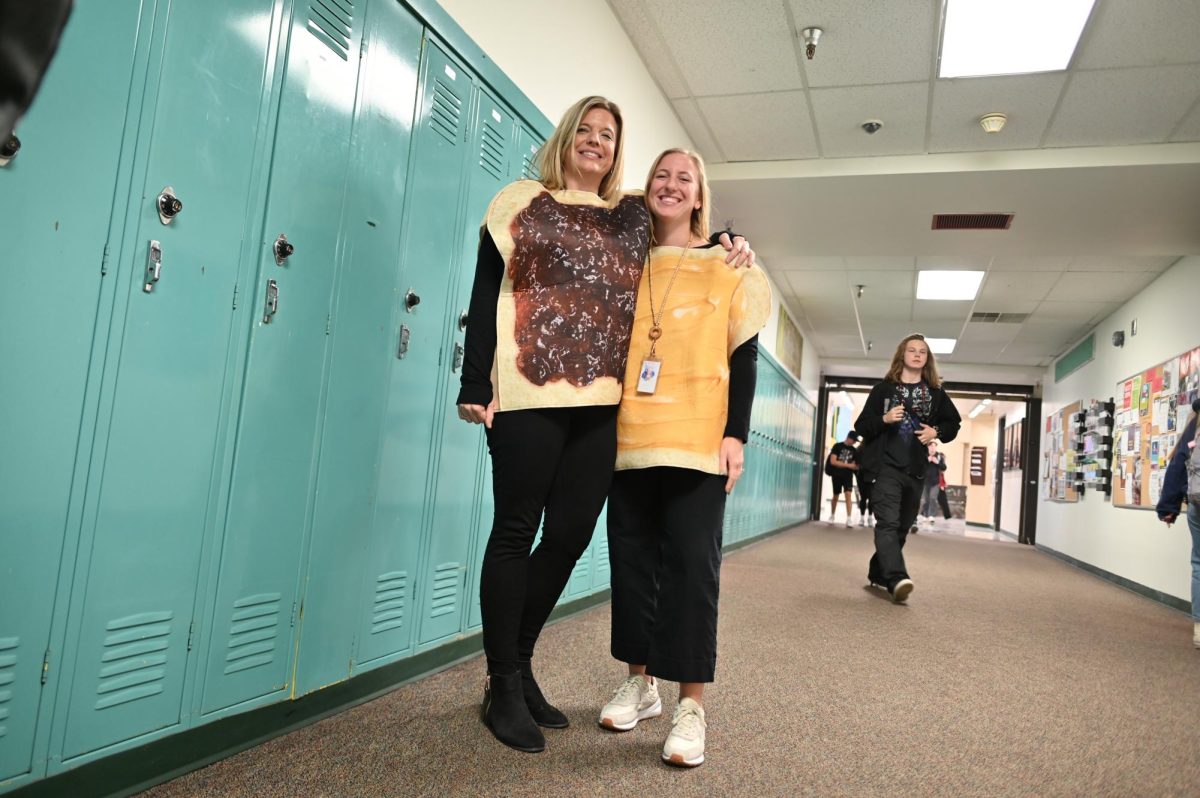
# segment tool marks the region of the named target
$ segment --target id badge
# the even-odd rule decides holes
[[[657,382],[661,368],[661,360],[654,358],[646,358],[642,363],[637,386],[637,392],[643,394],[654,394],[656,390]]]

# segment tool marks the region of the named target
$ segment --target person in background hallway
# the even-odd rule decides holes
[[[1179,437],[1175,448],[1170,457],[1163,484],[1161,496],[1156,508],[1159,519],[1170,526],[1177,520],[1185,498],[1187,503],[1186,517],[1192,540],[1191,560],[1192,576],[1192,595],[1191,606],[1193,622],[1193,645],[1200,650],[1200,449],[1197,445],[1197,415],[1200,411],[1200,398],[1192,403],[1193,414]]]
[[[875,551],[869,562],[868,577],[870,585],[884,585],[896,603],[904,603],[915,585],[907,572],[902,552],[908,532],[917,516],[928,457],[927,445],[937,438],[947,444],[957,436],[961,419],[953,403],[942,389],[934,357],[921,334],[911,334],[899,343],[885,379],[873,387],[854,428],[865,437],[859,456],[860,470],[874,478],[871,499],[876,520]]]
[[[12,145],[10,136],[19,119],[31,105],[57,47],[73,5],[70,0],[0,0],[0,153]]]
[[[611,482],[616,452],[616,412],[621,393],[638,285],[649,247],[651,219],[641,195],[622,193],[623,127],[619,106],[605,98],[591,95],[571,106],[539,153],[540,180],[510,183],[493,198],[484,220],[469,311],[457,414],[465,421],[484,424],[493,471],[495,515],[481,570],[480,597],[487,669],[481,718],[498,740],[519,751],[540,752],[546,745],[541,728],[565,728],[568,717],[546,700],[533,676],[532,659],[536,642],[577,561],[590,542]],[[728,245],[733,260],[754,258],[744,241]],[[530,553],[540,525],[543,539]]]
[[[829,519],[831,523],[835,521],[836,511],[839,496],[843,496],[846,510],[846,526],[851,527],[853,479],[858,469],[856,459],[859,436],[854,430],[849,430],[845,441],[834,444],[827,458],[825,471],[832,479],[833,491],[831,501],[831,511]]]
[[[938,502],[942,511],[945,520],[950,520],[952,516],[946,491],[947,483],[944,470],[939,473],[938,478],[939,487],[938,490]]]
[[[944,455],[938,452],[936,440],[928,445],[928,455],[925,470],[923,496],[920,514],[928,525],[933,526],[934,516],[937,511],[938,496],[941,489],[941,478],[947,467]]]
[[[654,248],[640,286],[623,394],[617,420],[617,461],[607,510],[612,599],[611,655],[627,665],[627,674],[599,715],[601,727],[623,732],[662,712],[657,679],[678,681],[680,699],[660,756],[669,765],[696,766],[704,762],[706,718],[702,703],[705,684],[714,681],[719,587],[725,499],[742,474],[756,380],[757,334],[770,314],[771,296],[768,280],[759,268],[729,270],[721,250],[709,247],[709,194],[702,158],[688,150],[669,150],[659,156],[647,179],[646,200],[654,219]]]

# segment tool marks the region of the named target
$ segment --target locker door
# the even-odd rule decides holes
[[[494,516],[494,502],[491,459],[487,449],[485,440],[481,439],[479,456],[481,477],[475,535],[470,571],[468,602],[469,608],[467,625],[469,629],[479,628],[482,622],[479,594],[479,580],[484,553],[490,533]],[[535,157],[542,142],[540,137],[519,121],[514,130],[513,154],[510,160],[508,178],[509,182],[521,179],[538,179]],[[473,273],[468,274],[473,267],[473,252],[470,257],[464,256],[463,266],[465,270],[463,280],[473,279]]]
[[[259,139],[273,0],[221,0],[205,4],[159,2],[153,20],[166,30],[154,32],[143,117],[133,123],[138,140],[128,215],[123,224],[128,234],[114,256],[107,279],[118,280],[112,326],[94,368],[105,363],[79,559],[67,640],[69,706],[57,725],[64,760],[179,723],[201,547],[206,521],[243,236],[247,235],[249,180]],[[173,186],[184,208],[166,225],[160,217],[159,194]],[[238,25],[253,19],[253,37]],[[156,247],[162,260],[155,265],[149,256]]]
[[[253,319],[214,603],[210,620],[202,710],[206,714],[285,690],[289,685],[299,570],[313,494],[315,454],[325,378],[332,288],[341,250],[340,235],[360,47],[362,6],[339,0],[314,0],[296,6],[292,15],[267,201],[252,299]],[[288,256],[281,235],[295,250]]]
[[[0,294],[0,360],[5,367],[0,429],[5,452],[0,464],[0,670],[0,782],[31,771],[38,706],[48,707],[56,680],[41,685],[42,661],[49,643],[93,333],[101,287],[101,270],[114,192],[138,26],[139,2],[127,0],[104,5],[90,4],[76,8],[33,108],[18,128],[25,147],[0,173],[0,239],[4,240],[6,286]],[[88,134],[81,137],[75,119],[88,119]],[[69,585],[60,594],[65,603]]]
[[[513,153],[514,121],[512,114],[483,88],[476,88],[465,196],[460,215],[456,259],[458,263],[449,293],[446,348],[451,355],[443,365],[444,398],[442,410],[437,477],[434,487],[430,542],[423,571],[426,599],[422,605],[421,644],[460,632],[469,615],[467,571],[478,511],[477,497],[482,483],[467,478],[478,474],[483,427],[466,423],[458,418],[452,403],[458,391],[466,324],[480,234],[480,226],[490,200],[508,180]]]
[[[411,646],[421,536],[434,452],[434,422],[442,392],[444,323],[449,305],[449,279],[457,245],[457,212],[468,145],[472,76],[428,36],[423,45],[419,93],[402,236],[399,279],[394,293],[390,328],[392,352],[381,435],[376,511],[368,546],[365,599],[360,610],[360,633],[356,666],[402,652]]]
[[[361,577],[367,567],[367,548],[374,509],[381,426],[391,360],[395,357],[391,318],[398,277],[397,269],[422,33],[421,25],[398,3],[385,0],[370,4],[366,19],[366,45],[359,76],[359,103],[355,114],[345,228],[348,246],[337,290],[337,305],[334,313],[328,400],[321,448],[311,549],[307,565],[295,692],[301,694],[349,677],[358,617]]]

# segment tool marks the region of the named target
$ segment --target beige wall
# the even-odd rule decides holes
[[[967,485],[966,519],[969,522],[989,525],[993,524],[994,494],[994,465],[996,450],[997,420],[992,415],[981,415],[974,419],[964,418],[958,435],[954,441],[941,447],[947,459],[947,483],[953,485]],[[985,467],[985,484],[981,486],[970,485],[969,464],[970,449],[974,446],[983,446],[987,448]]]

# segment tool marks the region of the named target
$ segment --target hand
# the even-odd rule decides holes
[[[731,240],[728,233],[722,233],[719,237],[719,242],[729,253],[725,262],[737,268],[753,266],[755,262],[755,254],[744,237],[737,236]]]
[[[1168,527],[1172,526],[1177,519],[1177,514],[1172,513],[1164,515],[1160,516],[1160,518]]]
[[[744,453],[742,440],[731,437],[726,437],[721,441],[719,460],[721,473],[729,475],[725,486],[726,493],[730,493],[741,476],[744,469]]]
[[[918,440],[923,444],[927,445],[937,438],[937,430],[930,426],[922,424],[917,434]],[[936,457],[931,457],[931,462],[936,462]]]
[[[496,400],[494,398],[486,407],[475,404],[461,404],[457,405],[459,418],[470,423],[483,423],[488,430],[492,428],[495,413],[498,407]]]
[[[858,471],[860,466],[856,463],[852,463],[847,466],[847,467],[851,469],[851,470]]]
[[[895,405],[883,415],[883,422],[886,424],[891,424],[898,423],[904,419],[904,409],[903,405]]]

